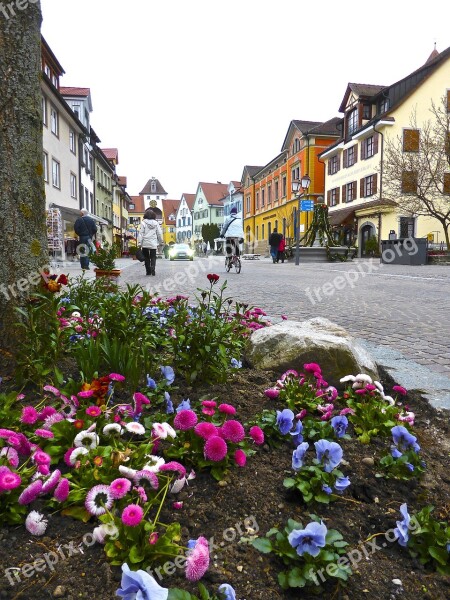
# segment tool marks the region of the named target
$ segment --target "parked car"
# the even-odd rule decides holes
[[[194,250],[190,248],[189,244],[182,243],[179,243],[172,245],[169,251],[169,257],[171,261],[176,260],[188,260],[193,261],[194,255]]]

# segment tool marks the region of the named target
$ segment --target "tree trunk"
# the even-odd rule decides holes
[[[31,1],[21,10],[17,8],[16,3],[2,4],[3,9],[0,13],[0,208],[1,215],[0,274],[0,358],[17,346],[17,329],[14,325],[18,318],[15,308],[24,305],[28,296],[39,281],[39,272],[48,260],[45,212],[45,196],[42,165],[43,147],[42,137],[40,80],[41,76],[41,43],[40,39],[41,9],[39,0]]]

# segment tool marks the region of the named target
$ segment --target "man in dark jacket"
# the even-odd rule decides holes
[[[81,211],[81,216],[75,221],[74,228],[75,233],[78,235],[79,240],[79,244],[77,248],[77,252],[80,258],[80,265],[83,270],[89,270],[89,254],[94,247],[93,243],[93,239],[97,231],[97,226],[93,218],[88,215],[88,210],[84,208]]]
[[[276,227],[269,237],[270,254],[271,254],[273,260],[273,264],[277,262],[278,250],[279,245],[281,240],[282,240],[283,236],[280,232],[279,234]]]

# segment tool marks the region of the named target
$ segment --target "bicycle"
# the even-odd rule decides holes
[[[241,271],[241,263],[240,259],[237,255],[233,255],[230,257],[226,256],[225,261],[225,268],[227,272],[231,272],[230,271],[233,266],[235,270],[238,275]]]

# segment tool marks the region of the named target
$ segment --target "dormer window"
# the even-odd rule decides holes
[[[389,99],[390,98],[384,98],[381,100],[380,107],[380,112],[381,114],[389,110],[389,104],[390,106]]]
[[[363,104],[363,120],[370,120],[371,118],[371,105],[369,104]]]
[[[156,183],[157,182],[153,181],[151,183],[151,192],[154,193],[156,192]]]
[[[354,109],[348,113],[347,118],[347,133],[349,137],[351,135],[357,130],[358,126],[358,109],[356,108]]]
[[[175,220],[175,216],[172,212],[169,216],[169,220]]]

